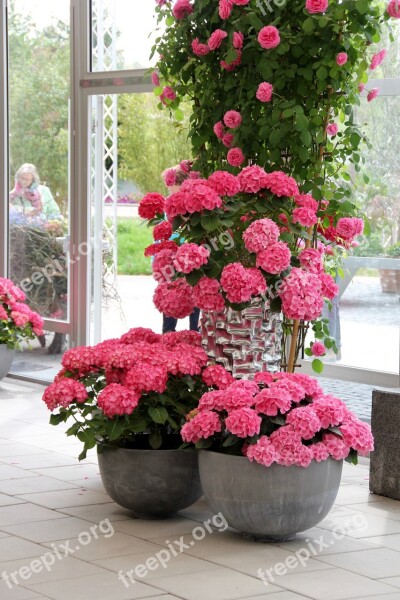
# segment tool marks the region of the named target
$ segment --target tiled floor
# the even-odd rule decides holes
[[[102,486],[94,452],[84,464],[75,460],[80,448],[75,439],[67,439],[61,428],[49,427],[47,410],[41,401],[42,387],[7,379],[0,382],[0,600],[131,600],[145,598],[152,600],[362,600],[400,600],[400,502],[368,494],[368,464],[355,467],[345,464],[343,480],[334,510],[317,527],[298,535],[296,541],[278,544],[262,544],[246,540],[240,534],[226,528],[201,501],[173,519],[162,521],[133,520],[128,512],[110,501]],[[214,516],[214,528],[210,534],[201,524]]]

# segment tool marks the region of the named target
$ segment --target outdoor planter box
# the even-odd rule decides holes
[[[371,426],[375,441],[375,450],[371,453],[370,474],[370,491],[376,494],[388,497],[400,501],[400,455],[399,451],[400,443],[400,393],[374,390],[372,398],[372,409]]]

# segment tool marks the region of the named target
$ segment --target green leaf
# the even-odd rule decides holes
[[[312,136],[309,130],[306,129],[301,132],[301,139],[304,144],[309,147],[312,143]]]
[[[165,22],[168,27],[172,26],[175,22],[174,16],[173,18],[171,15],[167,17]]]
[[[184,118],[184,114],[182,110],[178,108],[174,110],[174,112],[175,119],[178,121],[183,121]]]
[[[312,352],[310,348],[306,348],[304,351],[306,355],[310,357],[312,356]]]
[[[315,25],[314,23],[314,19],[310,17],[305,20],[302,27],[305,33],[309,34],[313,32],[314,30]]]
[[[317,78],[321,81],[323,81],[328,78],[328,73],[327,69],[323,66],[322,66],[317,70],[316,74]]]
[[[318,359],[314,359],[312,362],[312,369],[317,373],[322,373],[324,369],[324,365],[322,361]]]
[[[209,214],[202,214],[201,219],[201,225],[205,230],[209,232],[213,231],[219,227],[220,223],[220,219],[219,219],[218,215],[212,214],[213,213]]]
[[[155,423],[161,424],[165,424],[168,418],[168,412],[164,407],[160,406],[156,407],[149,407],[148,412],[149,415]]]
[[[149,443],[152,449],[156,450],[160,448],[162,444],[162,436],[160,432],[156,431],[155,431],[150,434],[149,439]]]

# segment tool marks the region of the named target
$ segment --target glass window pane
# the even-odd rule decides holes
[[[104,71],[143,68],[147,68],[157,62],[157,55],[150,61],[151,49],[158,34],[154,31],[157,25],[154,11],[155,3],[151,0],[147,0],[143,2],[128,2],[124,0],[92,0],[92,71]]]

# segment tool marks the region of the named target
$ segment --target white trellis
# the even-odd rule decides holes
[[[92,266],[93,272],[94,342],[101,341],[101,320],[103,289],[107,288],[107,297],[118,297],[117,286],[117,196],[118,170],[117,147],[117,95],[93,95],[92,112],[92,161],[91,170],[94,246]],[[92,62],[94,71],[108,71],[117,69],[115,0],[92,0]]]

